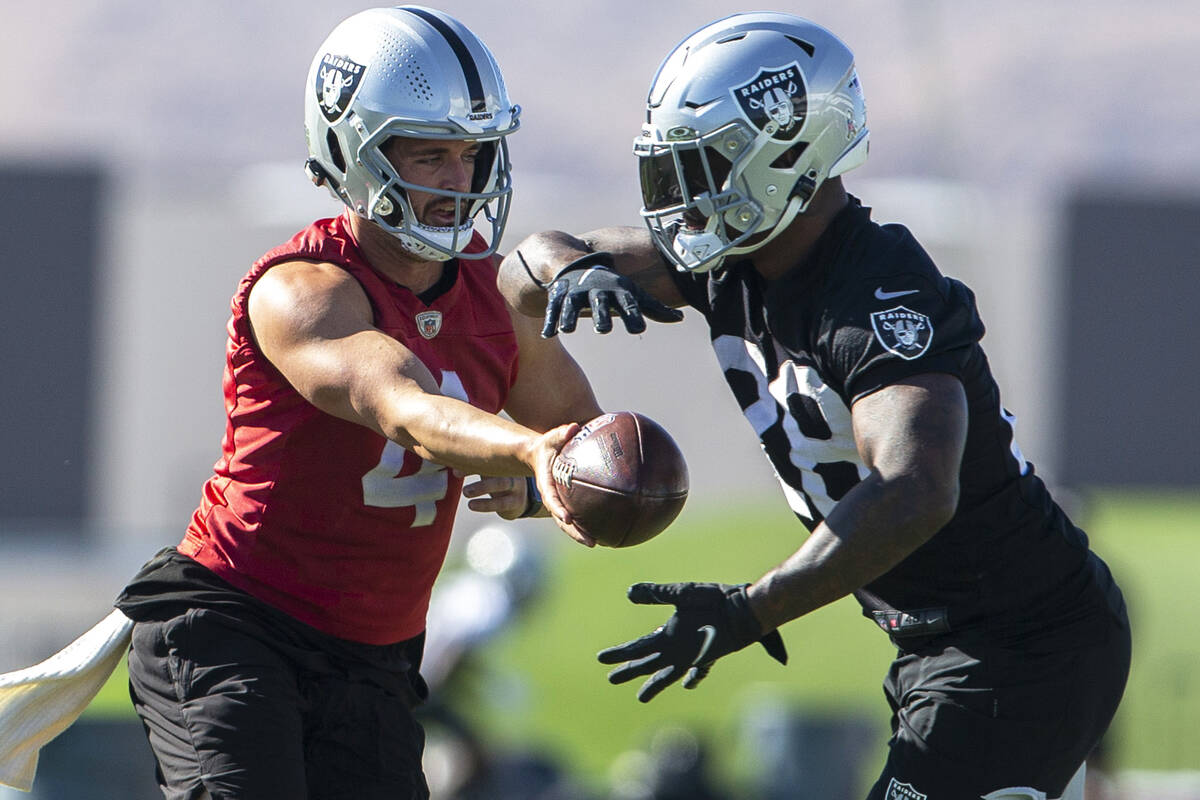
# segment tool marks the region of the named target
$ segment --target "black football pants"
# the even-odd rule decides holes
[[[215,610],[196,609],[164,622],[137,622],[128,659],[131,696],[157,760],[159,781],[166,800],[393,800],[423,800],[429,796],[421,768],[424,733],[410,710],[414,700],[360,679],[319,651],[307,652],[294,641],[272,641],[273,634],[260,624]]]
[[[1130,668],[1131,642],[1128,621],[1123,615],[1100,622],[1106,630],[1092,642],[1059,650],[1045,647],[1002,647],[988,642],[948,636],[921,650],[901,655],[893,663],[883,688],[893,711],[888,761],[867,800],[959,800],[982,797],[1001,788],[1030,787],[1056,799],[1106,730],[1119,704]]]

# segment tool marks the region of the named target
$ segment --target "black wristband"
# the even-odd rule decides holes
[[[586,254],[570,262],[560,269],[551,282],[570,272],[596,266],[612,270],[615,265],[614,259],[611,253],[607,251],[595,251]]]
[[[526,483],[527,497],[527,504],[525,508],[518,518],[527,518],[533,516],[542,510],[543,506],[541,494],[536,484],[536,480],[530,475],[525,478]]]
[[[731,613],[729,619],[733,628],[733,634],[739,642],[739,646],[743,647],[762,638],[761,625],[750,606],[746,590],[750,584],[744,583],[730,587],[726,593]]]

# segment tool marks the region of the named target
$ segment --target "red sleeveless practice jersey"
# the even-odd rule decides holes
[[[432,585],[443,564],[463,479],[362,426],[327,415],[306,401],[258,350],[251,337],[247,308],[251,287],[273,264],[297,259],[334,263],[358,280],[374,309],[376,327],[405,344],[428,367],[443,392],[494,414],[503,407],[517,372],[517,344],[506,306],[495,285],[496,265],[492,258],[460,261],[456,282],[427,306],[413,293],[382,276],[364,261],[343,217],[318,221],[260,259],[242,280],[232,301],[223,384],[227,419],[221,454],[179,549],[234,586],[332,636],[373,644],[390,644],[422,633]],[[478,236],[471,246],[483,248]]]

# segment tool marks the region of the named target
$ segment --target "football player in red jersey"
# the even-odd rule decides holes
[[[676,607],[663,627],[599,654],[614,684],[646,677],[637,697],[647,702],[675,682],[694,689],[720,658],[760,641],[774,658],[787,659],[778,627],[850,593],[899,649],[883,686],[893,714],[889,755],[868,800],[1039,800],[1082,797],[1083,761],[1109,723],[1122,695],[1130,663],[1130,627],[1122,595],[1108,568],[1058,505],[1015,443],[1014,418],[1003,406],[980,341],[984,331],[970,288],[941,274],[906,227],[878,224],[843,185],[841,175],[866,161],[868,136],[863,94],[850,50],[826,29],[790,14],[762,12],[734,15],[698,30],[671,51],[651,84],[642,134],[635,141],[647,229],[606,228],[576,237],[552,230],[527,238],[501,265],[501,284],[514,306],[545,317],[544,335],[573,331],[580,313],[591,309],[597,331],[611,330],[610,306],[624,315],[644,292],[671,306],[690,306],[705,317],[721,372],[768,455],[792,511],[811,533],[800,548],[752,584],[635,584],[629,600]]]
[[[347,205],[341,216],[316,222],[256,262],[233,295],[223,387],[228,419],[220,457],[182,542],[146,564],[116,603],[135,622],[129,659],[131,698],[146,727],[165,797],[176,799],[427,798],[421,763],[423,735],[410,710],[427,693],[419,671],[430,590],[442,565],[465,474],[485,476],[470,489],[471,507],[510,518],[547,512],[577,542],[594,544],[573,526],[555,491],[549,463],[563,443],[600,410],[585,376],[559,343],[541,338],[538,321],[512,313],[496,287],[496,249],[507,218],[511,185],[506,137],[517,129],[519,109],[509,101],[500,71],[487,47],[459,21],[431,8],[408,6],[364,11],[339,24],[315,54],[306,89],[307,172]]]

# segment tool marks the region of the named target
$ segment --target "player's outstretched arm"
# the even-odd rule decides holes
[[[787,662],[777,627],[854,591],[880,576],[935,534],[954,514],[958,496],[958,476],[967,430],[966,398],[960,382],[953,376],[933,373],[912,377],[860,399],[851,410],[858,450],[871,473],[845,496],[796,553],[749,587],[718,584],[638,584],[630,588],[630,599],[639,603],[672,603],[677,611],[663,626],[641,638],[599,653],[601,663],[622,664],[610,673],[609,680],[617,684],[648,674],[637,698],[645,703],[680,678],[685,688],[692,688],[706,675],[714,660],[760,640],[775,659]]]
[[[612,315],[619,315],[629,333],[642,333],[645,329],[645,318],[660,322],[675,322],[683,318],[677,307],[683,304],[683,299],[671,280],[667,267],[644,229],[628,227],[603,228],[578,237],[558,231],[547,231],[529,236],[501,264],[499,284],[510,304],[525,316],[544,317],[542,336],[550,339],[559,332],[574,332],[579,316],[591,316],[596,332],[607,333],[612,329]]]
[[[557,338],[545,339],[540,336],[540,321],[520,314],[509,308],[519,349],[519,368],[517,378],[510,390],[505,410],[517,422],[535,431],[546,431],[568,422],[586,422],[602,413],[586,375]],[[556,502],[561,505],[557,485],[548,471],[536,477],[536,497],[530,493],[528,483],[503,477],[483,476],[465,486],[463,491],[471,510],[496,513],[507,519],[540,514],[538,510],[543,504],[551,510]]]
[[[958,504],[958,478],[967,432],[967,403],[962,385],[956,377],[938,372],[910,377],[857,400],[851,411],[857,449],[870,473],[843,498],[798,551],[747,589],[752,608],[766,630],[772,629],[859,589],[885,573],[928,540],[952,518]]]
[[[548,475],[553,457],[578,428],[574,422],[539,432],[443,394],[426,366],[404,345],[373,326],[370,304],[358,283],[344,271],[331,264],[297,261],[276,265],[261,278],[250,293],[249,314],[255,339],[263,354],[306,399],[322,411],[369,428],[407,448],[424,459],[465,473],[507,476]],[[566,516],[558,522],[569,525],[570,519],[560,504],[549,508]],[[590,544],[586,537],[572,533],[581,543]]]

